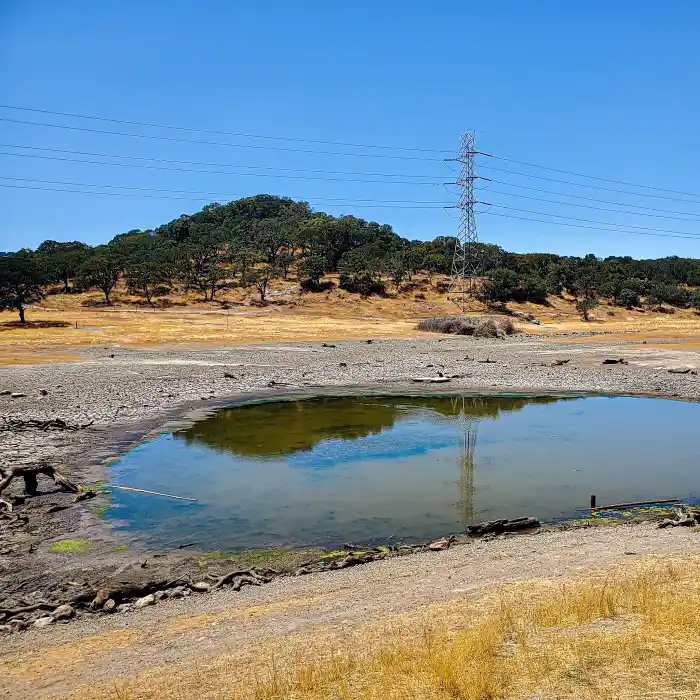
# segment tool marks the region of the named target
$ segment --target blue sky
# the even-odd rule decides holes
[[[458,147],[458,132],[473,127],[479,148],[504,158],[696,195],[692,196],[624,186],[483,158],[482,164],[525,174],[483,169],[479,173],[496,180],[481,189],[479,197],[496,205],[478,218],[481,238],[512,250],[575,254],[700,255],[700,138],[696,130],[700,104],[700,55],[696,44],[700,5],[694,1],[538,2],[278,2],[115,2],[0,0],[0,100],[2,104],[150,123],[301,139],[433,149],[428,152],[376,150],[152,129],[0,108],[0,118],[190,139],[283,148],[410,156],[427,160],[342,156],[126,137],[0,121],[0,186],[0,212],[0,250],[36,246],[46,238],[99,243],[129,229],[154,227],[206,203],[264,192],[307,199],[317,208],[336,214],[351,213],[392,225],[402,236],[425,239],[454,233],[458,222],[439,207],[455,198],[442,184],[455,176],[440,159]],[[560,218],[583,229],[507,218],[493,214],[550,220],[550,214],[619,224],[697,234],[697,240],[585,229],[586,223]],[[226,165],[212,168],[80,155],[76,152]],[[135,196],[79,194],[31,188],[121,191],[82,185],[114,185]],[[640,193],[633,195],[548,181],[543,177]],[[360,200],[383,200],[426,208],[384,208]],[[326,171],[391,174],[394,179],[330,174]],[[636,215],[620,213],[619,202],[663,211],[636,210]],[[76,163],[76,159],[119,163],[123,166]],[[219,172],[181,172],[176,167]],[[159,168],[124,167],[128,163]]]

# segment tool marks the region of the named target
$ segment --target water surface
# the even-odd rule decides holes
[[[574,517],[595,492],[599,503],[696,496],[697,486],[699,405],[658,399],[615,397],[563,398],[559,397],[365,396],[259,403],[224,410],[186,430],[162,436],[129,452],[111,468],[111,482],[199,499],[197,504],[141,494],[115,491],[107,519],[148,546],[159,547],[194,541],[204,550],[232,550],[273,546],[336,546],[348,541],[423,540],[461,531],[472,522],[501,517],[535,516],[551,521]]]

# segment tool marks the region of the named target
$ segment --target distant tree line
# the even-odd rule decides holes
[[[389,283],[398,290],[420,270],[430,277],[450,273],[456,239],[452,237],[438,237],[431,241],[410,241],[397,235],[390,226],[351,216],[334,217],[311,209],[307,203],[269,195],[259,195],[224,204],[211,203],[195,214],[182,216],[153,230],[134,230],[118,235],[107,244],[92,247],[80,242],[45,241],[35,251],[25,250],[0,256],[0,308],[14,308],[24,322],[24,307],[41,299],[48,287],[60,285],[63,293],[100,289],[107,304],[120,277],[130,291],[152,304],[153,298],[179,288],[197,292],[205,301],[215,300],[219,291],[233,287],[249,287],[265,302],[271,280],[288,277],[293,268],[302,291],[316,291],[325,288],[324,275],[337,272],[340,288],[359,295],[384,294]],[[651,260],[635,260],[630,257],[569,257],[543,253],[523,254],[510,253],[493,244],[479,244],[477,251],[484,277],[477,292],[485,302],[530,301],[545,303],[548,296],[566,293],[582,301],[607,298],[624,307],[669,305],[700,308],[700,260],[673,257]]]

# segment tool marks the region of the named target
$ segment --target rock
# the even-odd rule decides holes
[[[228,372],[224,372],[224,378],[232,379],[236,379],[236,376]]]
[[[106,613],[112,613],[116,611],[117,606],[115,600],[110,598],[106,601],[102,607],[102,611]]]
[[[143,608],[147,606],[154,605],[156,602],[155,596],[151,594],[138,599],[133,603],[133,608],[138,609]]]
[[[29,624],[28,620],[18,619],[14,619],[9,622],[14,631],[24,630],[28,628]]]
[[[124,613],[132,610],[132,604],[125,603],[125,604],[116,605],[115,612],[120,613]]]
[[[110,593],[109,589],[103,588],[98,590],[91,604],[91,608],[94,610],[103,607],[106,602],[110,599]]]
[[[163,590],[159,590],[161,591],[156,591],[154,595],[156,601],[159,601],[164,599],[168,597],[167,591]]]
[[[442,538],[436,541],[429,544],[428,547],[431,551],[440,551],[448,549],[452,543],[454,538],[450,537],[451,538]]]
[[[54,620],[66,620],[71,619],[75,615],[75,611],[73,607],[67,603],[56,608],[51,614]]]
[[[44,389],[42,389],[38,391],[41,396],[46,396],[48,395],[48,391]]]
[[[13,632],[13,628],[8,624],[1,624],[0,627],[0,632],[11,633]]]
[[[192,590],[199,592],[208,592],[211,588],[211,584],[203,581],[195,583],[191,586]]]
[[[168,595],[169,598],[179,598],[184,597],[185,586],[178,586],[169,590]]]
[[[14,393],[10,393],[11,398],[20,398],[28,396],[24,393],[18,392],[12,392]]]
[[[50,616],[44,616],[46,617],[41,617],[34,622],[33,626],[37,628],[43,628],[48,626],[54,623],[54,618]]]

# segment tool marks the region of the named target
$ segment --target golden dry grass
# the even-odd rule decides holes
[[[84,688],[68,696],[72,698],[108,698],[112,700],[148,700],[202,698],[213,700],[319,700],[333,697],[344,700],[389,700],[409,698],[419,700],[570,699],[695,698],[700,692],[700,559],[665,562],[651,559],[631,569],[618,566],[602,575],[574,580],[548,580],[508,585],[477,600],[466,598],[363,624],[354,630],[322,630],[296,638],[278,638],[251,645],[242,652],[180,666],[151,670],[123,684]]]
[[[299,296],[294,281],[276,281],[270,298],[273,303],[267,307],[241,306],[248,298],[243,290],[231,290],[221,294],[221,300],[233,306],[227,311],[218,304],[204,304],[193,294],[173,296],[157,302],[166,306],[150,308],[118,287],[113,294],[114,307],[88,306],[101,300],[98,291],[75,295],[51,294],[40,308],[27,310],[29,325],[21,328],[14,323],[16,316],[8,312],[0,313],[0,364],[68,361],[80,358],[79,349],[86,346],[233,345],[255,342],[379,338],[411,338],[431,335],[414,330],[419,318],[454,314],[458,309],[445,293],[440,293],[424,278],[414,281],[415,288],[386,298],[364,298],[338,290]],[[604,331],[618,333],[624,338],[677,338],[696,343],[700,342],[700,317],[691,311],[679,311],[674,314],[644,313],[604,307],[595,310],[596,319],[588,324],[580,320],[571,300],[552,298],[548,306],[529,304],[510,304],[511,309],[531,312],[543,322],[541,326],[523,323],[518,326],[530,333],[587,332]],[[470,304],[469,314],[487,313],[483,304],[473,300]],[[68,351],[78,349],[77,355]]]

